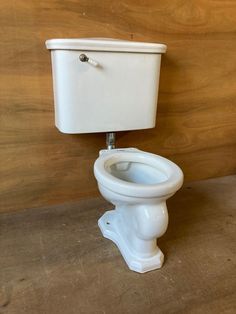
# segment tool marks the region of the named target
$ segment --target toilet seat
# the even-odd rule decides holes
[[[97,180],[102,185],[108,189],[116,193],[128,196],[140,198],[152,198],[164,196],[174,193],[180,188],[183,182],[183,174],[181,169],[175,164],[169,160],[163,157],[135,149],[114,149],[101,154],[94,164],[94,173]],[[126,180],[121,178],[119,174],[122,172],[122,167],[126,166],[128,168],[133,164],[135,164],[136,172],[142,170],[143,177],[146,177],[145,171],[149,176],[152,171],[162,175],[160,182],[153,182],[147,183],[139,182],[135,182],[135,180]],[[116,171],[112,171],[112,167],[114,168],[115,164]],[[119,169],[121,164],[121,169]]]

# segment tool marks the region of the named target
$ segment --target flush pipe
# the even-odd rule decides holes
[[[106,142],[107,148],[108,150],[115,149],[115,132],[109,132],[107,133],[106,134]]]

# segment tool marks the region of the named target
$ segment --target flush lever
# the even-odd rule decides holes
[[[98,62],[90,58],[86,55],[84,54],[80,54],[79,58],[81,62],[87,62],[93,66],[97,67],[99,64]]]

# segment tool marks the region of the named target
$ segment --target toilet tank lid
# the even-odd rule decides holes
[[[52,50],[80,50],[103,51],[126,52],[130,52],[151,53],[155,53],[159,54],[161,53],[165,53],[167,49],[167,45],[156,43],[139,42],[124,40],[115,39],[107,38],[81,38],[79,39],[51,39],[46,41],[46,45],[47,49]]]

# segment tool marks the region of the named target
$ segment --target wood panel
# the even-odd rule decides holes
[[[235,173],[236,132],[236,85],[235,81],[236,65],[236,1],[184,1],[180,0],[142,1],[126,0],[116,1],[100,0],[102,1],[63,0],[45,1],[23,0],[21,1],[2,1],[0,13],[0,65],[1,69],[0,78],[0,139],[1,157],[0,164],[1,178],[0,189],[1,193],[0,212],[79,200],[80,198],[98,195],[92,169],[99,150],[105,146],[104,134],[72,135],[64,135],[59,133],[54,126],[50,56],[44,45],[45,40],[50,38],[83,37],[109,37],[145,41],[162,42],[168,44],[168,51],[162,61],[160,88],[156,129],[150,130],[118,133],[118,147],[126,147],[133,146],[165,156],[178,163],[183,169],[187,181]]]

